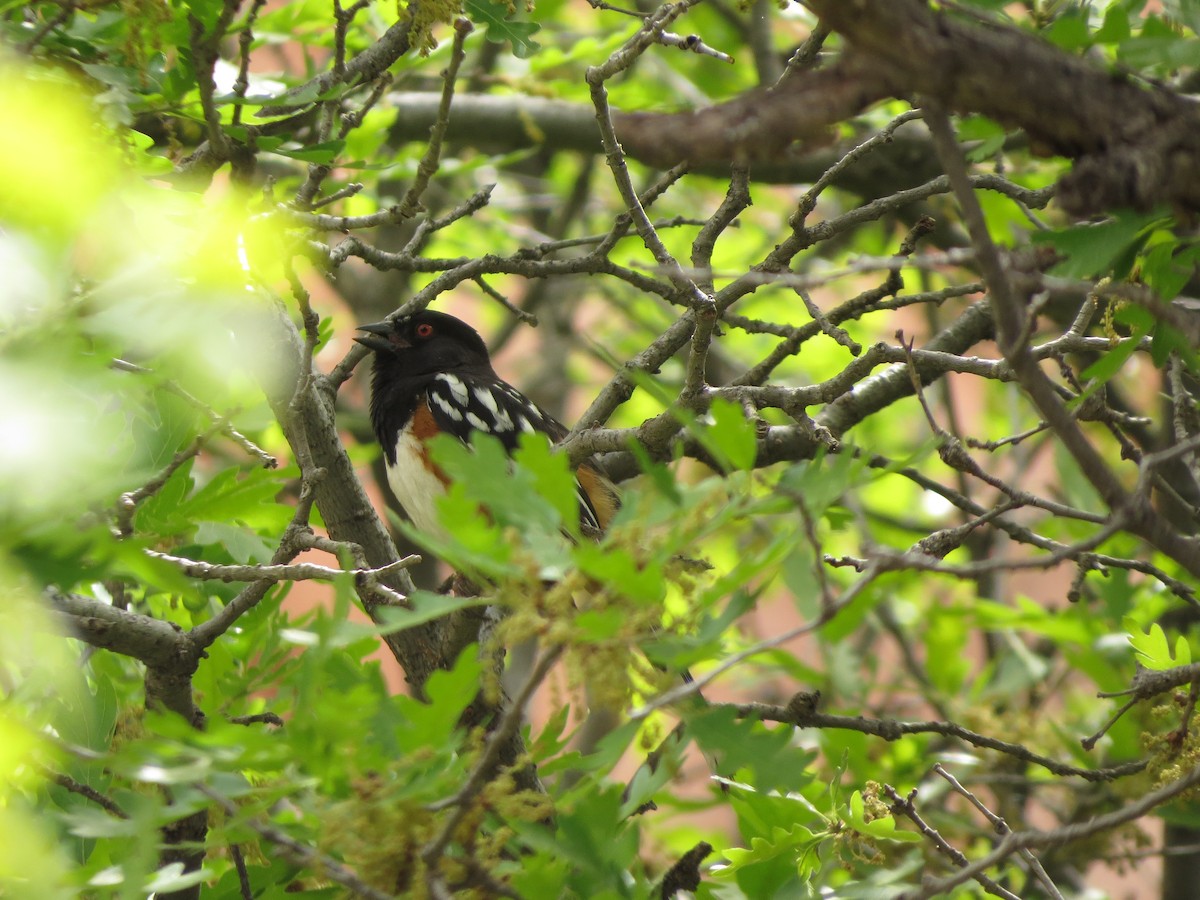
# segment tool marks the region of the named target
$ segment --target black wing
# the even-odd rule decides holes
[[[568,429],[510,385],[500,380],[441,373],[434,377],[428,388],[429,407],[440,430],[454,435],[468,445],[474,432],[482,432],[496,437],[510,454],[517,450],[520,433],[544,433],[554,444],[566,436]],[[580,505],[580,523],[597,534],[602,530],[601,519],[593,502],[577,478],[576,487]]]

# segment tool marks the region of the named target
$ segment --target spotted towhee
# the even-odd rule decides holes
[[[447,476],[431,459],[425,442],[444,432],[468,444],[476,431],[492,435],[512,454],[522,432],[545,433],[554,443],[565,437],[569,430],[495,373],[484,341],[472,327],[448,314],[425,310],[398,319],[360,326],[357,341],[375,352],[371,405],[372,425],[385,454],[389,485],[417,529],[435,534],[443,532],[436,513],[436,499],[446,491]],[[596,538],[603,533],[620,506],[615,488],[589,460],[575,469],[581,531]],[[615,725],[608,712],[589,717],[578,746],[586,748]],[[692,680],[685,668],[678,673],[686,683]],[[681,733],[682,721],[673,735]]]
[[[484,342],[474,328],[448,314],[425,310],[394,320],[359,326],[358,330],[367,333],[354,339],[375,352],[370,415],[375,433],[384,451],[389,485],[415,526],[422,531],[440,533],[435,500],[445,492],[447,476],[431,461],[426,442],[439,433],[451,434],[467,444],[477,431],[496,437],[510,454],[516,449],[521,432],[545,433],[553,443],[563,439],[569,430],[496,374]],[[585,462],[576,469],[580,522],[584,533],[597,537],[605,530],[619,506],[615,489],[591,462]]]

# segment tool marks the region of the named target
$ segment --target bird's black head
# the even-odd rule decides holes
[[[441,372],[473,372],[483,374],[492,372],[487,348],[479,334],[463,321],[444,313],[424,310],[391,322],[386,321],[357,327],[366,335],[355,337],[356,341],[375,351],[375,368],[377,377],[409,379]]]

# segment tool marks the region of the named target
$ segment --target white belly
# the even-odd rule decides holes
[[[426,466],[420,442],[406,431],[401,431],[396,444],[396,464],[387,466],[387,477],[390,488],[418,530],[438,535],[445,533],[438,523],[435,503],[445,492],[443,484]]]

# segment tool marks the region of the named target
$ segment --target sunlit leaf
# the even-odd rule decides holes
[[[1125,624],[1128,631],[1127,638],[1134,650],[1139,663],[1147,669],[1156,670],[1164,670],[1190,664],[1192,660],[1190,646],[1185,636],[1181,635],[1177,637],[1173,653],[1164,630],[1157,622],[1151,624],[1149,630],[1145,632],[1132,620],[1127,619]]]

